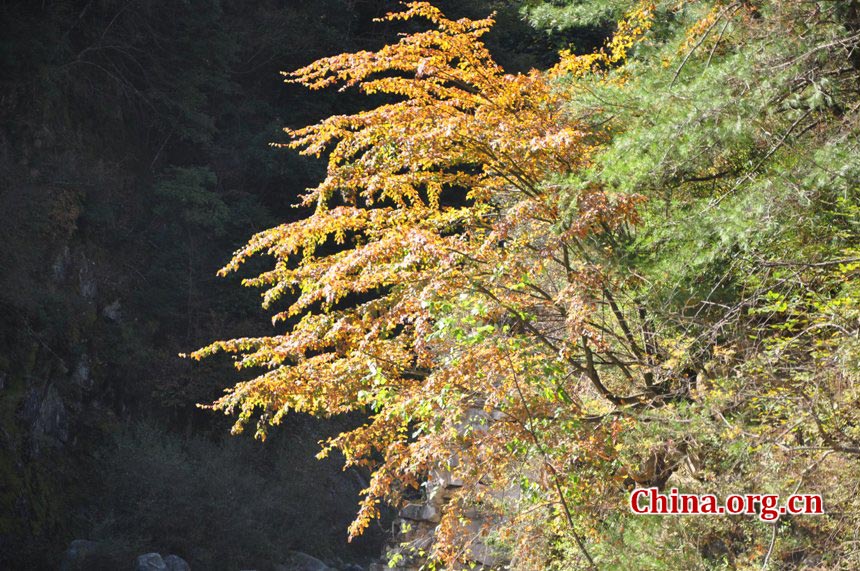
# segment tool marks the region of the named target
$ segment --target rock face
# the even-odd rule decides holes
[[[63,402],[55,386],[51,383],[43,392],[33,388],[30,392],[24,404],[23,416],[31,422],[31,451],[36,456],[44,446],[60,446],[68,441],[69,436],[68,415]]]
[[[410,502],[401,509],[395,522],[394,538],[386,551],[384,559],[398,562],[393,569],[401,571],[418,571],[426,561],[420,554],[425,553],[432,547],[435,530],[440,521],[443,507],[451,498],[453,493],[465,484],[449,469],[438,467],[431,470],[427,481],[424,485],[425,491],[423,500]],[[471,521],[468,527],[468,534],[474,538],[469,546],[472,569],[485,570],[503,568],[506,562],[495,549],[482,540],[483,529],[492,527],[494,522],[488,514],[476,509],[466,514]],[[466,419],[459,430],[486,430],[487,424],[498,419],[481,409],[471,409],[465,415]],[[504,492],[491,494],[499,499],[515,497],[520,491],[512,489]],[[392,569],[387,563],[377,563],[371,566],[370,571],[386,571]],[[451,458],[448,464],[452,469],[457,467],[457,458]]]

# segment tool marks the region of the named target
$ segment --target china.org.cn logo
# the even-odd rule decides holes
[[[820,494],[792,494],[782,501],[779,494],[733,494],[726,497],[722,504],[714,494],[692,494],[680,493],[675,487],[665,494],[655,487],[639,488],[631,492],[629,507],[634,514],[662,515],[757,515],[762,521],[771,522],[778,520],[780,516],[797,514],[812,515],[823,514],[823,500]]]

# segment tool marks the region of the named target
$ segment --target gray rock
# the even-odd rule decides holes
[[[91,366],[89,357],[86,353],[82,354],[72,375],[72,382],[84,389],[90,389],[93,385],[93,380],[91,374]]]
[[[275,571],[334,571],[323,562],[316,558],[304,553],[296,551],[291,551],[288,559],[283,564],[275,566]]]
[[[52,272],[55,283],[59,283],[65,280],[71,261],[71,253],[69,247],[65,246],[63,250],[56,258],[52,265]]]
[[[81,568],[88,558],[95,553],[99,546],[98,542],[87,540],[78,539],[71,542],[65,553],[60,566],[60,571],[72,571]]]
[[[469,555],[470,559],[476,562],[481,566],[485,567],[494,568],[501,562],[496,551],[490,546],[481,541],[474,541],[469,548]]]
[[[165,562],[159,553],[149,553],[138,556],[136,563],[135,571],[170,571]]]
[[[31,391],[25,402],[24,409],[24,415],[32,424],[31,432],[32,436],[31,444],[33,453],[38,455],[43,445],[54,446],[60,446],[68,441],[69,434],[68,429],[68,414],[57,390],[52,383],[42,394],[35,389]]]
[[[110,304],[103,308],[102,315],[107,319],[114,322],[119,323],[122,321],[122,307],[118,298]]]
[[[93,301],[97,294],[97,285],[94,268],[94,264],[88,260],[85,255],[81,255],[80,267],[78,275],[78,285],[79,293],[86,301]]]
[[[400,512],[400,516],[403,518],[415,521],[425,521],[438,523],[441,519],[441,515],[434,505],[427,503],[414,503],[404,506]]]
[[[171,554],[164,558],[164,563],[166,564],[168,571],[190,571],[190,566],[185,560],[180,557],[176,555]]]

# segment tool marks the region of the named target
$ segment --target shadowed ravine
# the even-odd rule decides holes
[[[323,172],[320,164],[268,145],[283,140],[282,129],[358,108],[354,94],[311,93],[283,83],[278,71],[296,68],[322,56],[359,49],[374,49],[395,37],[396,28],[371,21],[398,6],[395,2],[328,0],[318,2],[118,1],[29,2],[21,0],[0,5],[2,95],[0,99],[0,202],[4,216],[0,237],[0,569],[131,569],[140,555],[156,553],[140,569],[180,568],[173,554],[197,569],[281,569],[300,551],[338,569],[365,568],[381,554],[389,532],[389,516],[351,544],[345,538],[368,474],[342,468],[342,459],[315,460],[319,441],[361,421],[361,417],[320,420],[292,415],[261,444],[250,435],[229,436],[230,418],[195,406],[212,401],[241,378],[226,359],[195,365],[178,357],[212,339],[272,332],[255,292],[238,287],[238,279],[217,279],[215,272],[252,233],[307,213],[290,207]],[[510,65],[525,68],[552,58],[554,43],[519,20],[516,5],[503,9],[493,45]],[[481,16],[499,7],[494,2],[451,3],[451,12]]]

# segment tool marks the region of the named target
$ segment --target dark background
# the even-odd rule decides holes
[[[283,84],[279,71],[293,69],[326,55],[379,47],[404,27],[370,21],[398,7],[395,2],[348,0],[221,2],[214,0],[155,0],[47,1],[0,2],[0,208],[0,569],[56,569],[71,539],[99,540],[99,564],[107,569],[130,568],[135,555],[150,551],[180,554],[194,567],[208,569],[265,568],[293,548],[330,559],[364,562],[378,554],[385,536],[385,521],[352,545],[344,540],[366,475],[341,471],[340,460],[315,461],[318,440],[362,419],[316,420],[293,416],[264,443],[229,435],[230,419],[197,408],[240,379],[226,359],[194,365],[176,356],[215,339],[271,333],[255,292],[239,287],[239,278],[217,279],[215,272],[252,233],[304,213],[291,207],[302,190],[321,178],[324,164],[267,145],[283,139],[282,126],[300,126],[329,115],[357,110],[363,103],[353,94],[308,91]],[[549,65],[571,38],[532,30],[520,16],[521,1],[439,2],[450,16],[481,16],[498,9],[500,22],[488,41],[501,63],[511,71]],[[603,34],[600,30],[580,30],[578,49],[591,49]]]

